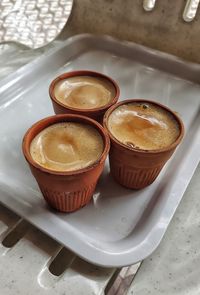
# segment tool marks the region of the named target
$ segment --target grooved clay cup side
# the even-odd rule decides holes
[[[110,143],[108,135],[99,123],[87,117],[75,115],[55,115],[42,120],[33,125],[26,133],[24,137],[22,147],[24,155],[30,167],[31,171],[37,182],[44,197],[48,204],[59,211],[68,212],[74,211],[82,207],[88,203],[92,197],[97,182],[102,172],[107,155],[110,147]],[[40,131],[53,124],[61,122],[69,122],[85,123],[91,125],[98,130],[103,139],[104,145],[104,149],[100,158],[90,166],[79,170],[65,172],[57,171],[53,171],[45,168],[36,163],[32,158],[30,152],[30,145],[33,139]]]
[[[49,94],[51,99],[55,114],[76,114],[86,116],[91,118],[101,123],[102,123],[105,112],[113,105],[117,103],[120,94],[120,90],[119,87],[115,81],[111,78],[103,74],[97,72],[82,70],[80,71],[74,71],[65,73],[59,76],[52,81],[49,88]],[[98,78],[103,78],[107,80],[114,86],[115,90],[115,95],[109,103],[104,106],[98,108],[88,109],[79,109],[64,105],[63,103],[57,100],[54,93],[55,84],[62,80],[73,77],[77,77],[79,76],[89,76]]]
[[[181,141],[183,137],[184,133],[184,127],[181,119],[172,111],[168,108],[156,102],[147,100],[139,99],[131,99],[119,103],[109,109],[106,113],[104,117],[104,126],[107,130],[109,134],[111,142],[111,146],[109,156],[110,165],[111,173],[118,183],[126,187],[133,189],[140,189],[145,187],[151,184],[157,177],[165,164],[170,158]],[[165,148],[157,150],[148,150],[135,149],[127,146],[120,142],[113,136],[109,130],[108,125],[108,119],[110,115],[115,109],[121,105],[135,102],[144,103],[150,103],[160,107],[171,113],[178,123],[179,124],[180,132],[179,136],[173,144]]]

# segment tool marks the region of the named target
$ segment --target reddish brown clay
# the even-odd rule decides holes
[[[92,197],[97,182],[102,172],[107,155],[109,151],[110,143],[108,135],[99,123],[89,118],[83,116],[69,115],[57,115],[46,118],[34,124],[26,133],[24,137],[22,146],[24,155],[37,182],[44,197],[48,204],[59,211],[68,212],[74,211],[82,207],[88,203]],[[104,143],[104,150],[99,160],[90,166],[79,170],[67,172],[53,171],[45,168],[36,163],[32,158],[30,152],[30,145],[34,137],[45,128],[53,124],[60,122],[67,122],[65,121],[76,122],[80,122],[92,125],[97,129],[102,136]]]
[[[130,99],[116,104],[107,111],[104,117],[104,126],[107,130],[109,134],[111,141],[111,147],[109,157],[111,173],[118,183],[126,187],[133,189],[140,189],[145,187],[151,184],[157,177],[165,164],[173,154],[176,148],[181,141],[183,137],[184,133],[184,126],[182,121],[175,113],[165,106],[153,101],[149,101],[141,99]],[[146,103],[150,102],[155,105],[163,108],[172,114],[177,121],[179,125],[180,129],[180,133],[178,137],[175,142],[171,145],[165,148],[157,150],[149,151],[139,149],[135,149],[127,146],[115,139],[109,130],[107,125],[109,116],[112,112],[116,108],[123,104],[132,103],[134,102]]]
[[[80,71],[74,71],[66,73],[63,74],[54,79],[51,83],[49,89],[49,94],[52,101],[53,106],[55,114],[76,114],[86,116],[96,120],[97,121],[101,123],[102,123],[103,117],[106,111],[113,105],[117,103],[120,94],[120,90],[119,87],[115,81],[111,78],[103,74],[91,71],[82,70]],[[75,77],[76,76],[87,76],[98,77],[106,79],[113,84],[114,87],[116,91],[116,93],[110,103],[102,107],[91,109],[78,109],[64,105],[64,104],[57,100],[54,94],[54,88],[56,84],[57,83],[61,80],[63,80],[71,77]]]

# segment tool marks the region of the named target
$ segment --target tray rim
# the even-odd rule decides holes
[[[108,43],[110,42],[116,45],[121,45],[124,47],[135,48],[139,51],[144,52],[154,57],[158,55],[163,58],[169,60],[170,62],[178,64],[178,66],[186,68],[191,71],[196,71],[194,72],[200,73],[200,64],[199,64],[185,60],[177,56],[148,47],[131,41],[123,40],[113,37],[109,35],[95,35],[88,33],[82,33],[84,34],[79,34],[71,36],[65,41],[60,44],[55,45],[55,47],[49,49],[33,60],[22,66],[18,69],[12,73],[0,80],[0,88],[6,84],[11,80],[14,82],[9,86],[11,86],[18,81],[21,75],[23,75],[26,70],[30,68],[30,65],[39,65],[41,60],[42,61],[55,53],[59,50],[67,46],[72,43],[82,41],[89,40],[93,40],[93,45],[95,45],[96,40],[102,40],[104,44],[104,42]],[[195,79],[188,77],[187,78],[181,77],[181,78],[200,84],[200,77]],[[13,78],[17,75],[19,76],[17,80]]]
[[[94,245],[88,243],[80,252],[72,246],[72,244],[67,245],[57,238],[57,235],[48,232],[47,228],[43,227],[42,229],[40,226],[38,220],[34,219],[30,220],[19,206],[14,206],[16,205],[8,206],[3,199],[1,201],[4,205],[14,211],[46,233],[84,259],[95,264],[106,267],[119,267],[135,263],[144,259],[152,253],[156,249],[160,242],[171,220],[178,205],[182,198],[183,194],[187,187],[197,166],[199,161],[196,162],[193,165],[188,178],[187,184],[184,184],[179,192],[182,196],[178,198],[177,205],[175,208],[171,208],[171,213],[170,218],[168,215],[168,221],[162,228],[162,232],[158,234],[154,227],[152,231],[154,235],[154,242],[150,244],[147,240],[148,247],[148,251],[143,251],[146,245],[144,242],[141,248],[141,259],[132,259],[132,260],[125,258],[128,253],[128,258],[136,251],[131,251],[123,253],[111,253],[101,250],[97,249]],[[82,41],[87,39],[96,42],[97,39],[108,43],[110,42],[116,45],[120,43],[124,48],[131,47],[137,47],[137,49],[147,52],[149,54],[153,55],[157,54],[163,58],[169,59],[173,62],[177,63],[181,66],[185,66],[190,69],[190,71],[200,72],[200,66],[196,64],[192,63],[186,63],[183,60],[165,53],[160,53],[159,51],[147,48],[141,45],[138,45],[134,43],[125,41],[120,41],[115,38],[108,36],[94,36],[90,34],[82,34],[70,38],[62,44],[52,49],[48,50],[48,52],[42,55],[31,62],[22,67],[2,80],[0,82],[0,87],[7,85],[11,81],[13,81],[9,87],[11,87],[20,80],[23,76],[27,69],[30,71],[33,65],[40,65],[41,61],[48,60],[49,56],[53,55],[59,50],[71,44]],[[192,154],[197,152],[199,150],[200,144],[196,144],[197,145],[193,145],[193,150]],[[118,259],[116,259],[119,255],[123,256],[126,262],[127,263],[119,263]],[[92,259],[88,253],[88,244],[91,251],[91,248],[94,253]],[[16,77],[17,75],[19,79],[12,79]],[[198,143],[198,135],[196,141]],[[197,82],[200,82],[200,77]],[[102,259],[104,261],[102,264]]]

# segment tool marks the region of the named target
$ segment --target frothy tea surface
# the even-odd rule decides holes
[[[64,122],[62,123],[57,123],[50,126],[41,131],[32,141],[30,147],[30,152],[33,159],[36,162],[40,165],[48,169],[56,171],[72,171],[87,167],[99,159],[103,151],[104,145],[102,137],[98,131],[93,127],[89,125],[83,123],[69,122]]]
[[[175,118],[171,113],[164,109],[160,107],[150,103],[129,103],[120,106],[113,111],[110,115],[108,119],[108,127],[113,136],[119,141],[128,146],[134,148],[146,150],[155,150],[166,147],[172,144],[176,140],[180,133],[179,125]]]
[[[114,85],[109,81],[103,78],[86,76],[79,76],[75,77],[71,77],[60,81],[55,85],[54,92],[56,99],[67,106],[80,109],[91,109],[101,107],[108,104],[112,99],[115,95],[116,91]]]

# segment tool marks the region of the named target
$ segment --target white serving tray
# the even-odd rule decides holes
[[[5,205],[54,238],[83,258],[98,265],[118,267],[135,263],[142,260],[154,251],[161,240],[191,178],[200,159],[200,88],[198,84],[200,80],[200,65],[188,64],[174,57],[131,43],[121,42],[110,37],[95,37],[91,35],[80,35],[67,40],[65,44],[51,51],[10,75],[0,83],[0,201]],[[81,69],[88,69],[98,71],[111,76],[118,82],[121,89],[121,99],[130,98],[143,98],[158,101],[177,111],[182,118],[186,128],[186,135],[183,142],[157,179],[151,186],[139,191],[128,190],[117,184],[109,174],[109,167],[107,163],[92,200],[89,205],[74,213],[69,214],[57,213],[47,206],[30,171],[22,155],[21,144],[24,133],[34,122],[53,113],[48,93],[48,87],[52,79],[63,72]]]

